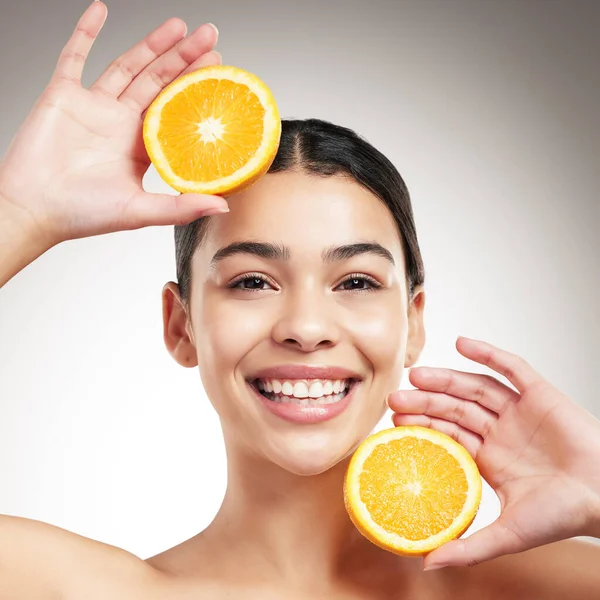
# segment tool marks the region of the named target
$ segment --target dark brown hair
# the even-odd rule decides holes
[[[280,143],[276,157],[269,170],[270,173],[292,170],[300,170],[307,173],[321,176],[346,175],[370,191],[386,205],[394,218],[404,248],[407,283],[410,299],[416,287],[424,283],[424,266],[418,242],[409,192],[400,174],[391,162],[373,146],[350,129],[317,119],[301,120],[282,120],[282,130]],[[203,217],[187,225],[175,226],[175,240],[177,275],[181,296],[185,302],[189,297],[192,256],[204,237],[210,217]]]

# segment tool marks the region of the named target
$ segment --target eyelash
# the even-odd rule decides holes
[[[248,280],[260,280],[266,283],[269,283],[265,276],[259,273],[251,273],[241,276],[226,286],[231,289],[239,289],[245,291],[254,292],[265,291],[260,288],[249,288],[237,287],[241,284]],[[343,290],[341,291],[366,292],[372,292],[382,287],[383,286],[373,278],[363,274],[355,273],[357,274],[352,274],[342,281],[340,285],[347,282],[347,281],[358,280],[367,282],[371,287],[367,288],[350,290]]]

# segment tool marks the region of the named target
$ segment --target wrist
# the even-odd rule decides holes
[[[22,269],[56,244],[49,237],[39,222],[23,208],[16,203],[4,193],[0,179],[0,288]]]

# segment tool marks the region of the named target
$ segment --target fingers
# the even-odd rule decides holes
[[[443,545],[426,556],[423,563],[424,570],[431,570],[448,566],[474,566],[482,562],[507,554],[523,551],[528,548],[517,534],[503,525],[500,519],[490,525],[474,533],[467,538],[452,541]]]
[[[143,112],[163,89],[181,74],[186,68],[212,49],[217,40],[217,29],[212,25],[206,24],[201,26],[151,63],[140,73],[134,79],[119,97],[120,101],[128,105],[139,113]]]
[[[136,195],[132,197],[124,212],[123,218],[125,222],[125,228],[136,228],[148,226],[182,225],[187,224],[201,217],[228,210],[227,202],[219,196],[188,194],[174,195],[150,194],[140,190]]]
[[[213,50],[203,55],[180,74],[181,77],[186,74],[207,66],[222,64],[222,59],[221,54]],[[147,109],[140,115],[144,120]]]
[[[91,4],[80,18],[72,35],[60,54],[57,65],[52,77],[52,81],[64,80],[80,84],[84,66],[92,46],[95,40],[103,26],[107,16],[106,4],[96,1]]]
[[[457,350],[464,356],[469,359],[489,367],[505,377],[513,384],[521,394],[533,384],[545,381],[540,374],[535,371],[523,358],[500,349],[486,342],[475,340],[469,338],[459,337],[456,343]]]
[[[475,402],[498,414],[502,413],[507,402],[514,402],[518,400],[519,396],[516,392],[491,376],[480,374],[469,373],[448,369],[424,367],[415,367],[409,371],[409,381],[418,388],[435,392],[442,392],[460,398]]]
[[[219,52],[213,50],[203,55],[197,60],[186,68],[180,75],[181,76],[197,70],[207,66],[222,64],[222,58]]]
[[[396,391],[387,398],[390,408],[399,414],[409,414],[433,416],[455,423],[465,429],[475,433],[485,439],[498,419],[496,414],[474,402],[467,401],[442,393],[418,390]]]
[[[186,35],[187,27],[183,20],[175,18],[170,18],[125,53],[112,62],[104,72],[90,88],[93,91],[100,91],[105,94],[117,98],[132,82],[137,75],[157,58],[169,50]]]
[[[395,426],[408,425],[417,425],[437,430],[451,437],[465,448],[475,460],[483,444],[483,440],[481,436],[460,426],[456,423],[422,414],[401,414],[395,413],[392,418]]]

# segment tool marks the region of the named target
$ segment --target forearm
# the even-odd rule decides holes
[[[25,211],[17,207],[4,196],[0,187],[0,288],[20,271],[40,256],[53,245],[43,233],[42,229],[32,216],[28,215]]]

